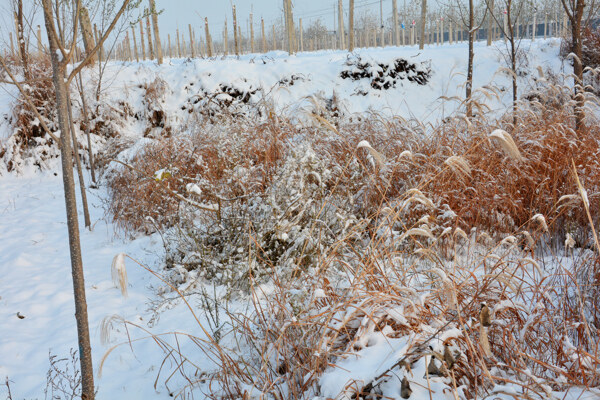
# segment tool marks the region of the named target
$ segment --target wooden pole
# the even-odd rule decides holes
[[[348,48],[351,53],[354,49],[355,43],[354,20],[354,0],[350,0],[349,3],[349,46]]]
[[[195,58],[194,39],[191,24],[188,24],[189,29],[190,47],[191,58]]]
[[[228,31],[227,20],[225,20],[224,29],[224,54],[225,56],[228,55]]]
[[[131,29],[132,33],[133,44],[136,61],[137,62],[139,63],[139,57],[136,38],[135,31],[135,29],[132,25]]]
[[[132,55],[130,39],[129,35],[129,31],[126,31],[125,34],[125,40],[127,57],[127,61],[132,61]]]
[[[232,8],[233,18],[233,28],[234,38],[235,52],[236,56],[240,55],[239,43],[238,38],[238,28],[237,24],[236,7],[234,4]]]
[[[267,46],[265,31],[264,18],[261,17],[261,23],[262,41],[262,49],[263,53],[266,53],[268,51]]]
[[[286,11],[286,21],[287,33],[288,47],[288,51],[290,55],[295,52],[294,43],[294,23],[292,9],[291,0],[284,0],[286,5],[285,9]]]
[[[346,48],[345,43],[345,31],[344,27],[343,8],[342,0],[338,0],[338,27],[339,33],[338,38],[339,36],[339,47],[340,49],[344,49]]]
[[[146,60],[146,55],[144,38],[143,21],[141,18],[139,22],[140,28],[140,36],[141,48],[142,56],[143,60]]]
[[[152,17],[152,23],[154,34],[154,47],[158,63],[160,66],[163,62],[163,58],[162,49],[160,38],[158,22],[158,14],[156,10],[155,0],[149,0],[150,4],[150,10]]]
[[[152,40],[151,25],[149,16],[146,16],[146,30],[148,42],[148,51],[150,59],[150,60],[154,60],[155,56],[154,54],[154,50]]]
[[[37,27],[37,38],[38,54],[40,55],[44,52],[44,48],[42,43],[41,34],[41,28],[39,24]]]
[[[197,44],[197,49],[201,58],[205,58],[205,54],[206,54],[203,41],[201,37],[198,40],[195,35],[195,29],[193,33],[194,40]]]
[[[13,56],[15,55],[14,44],[13,39],[12,32],[9,32],[10,43],[11,51],[11,56]]]
[[[172,58],[172,48],[170,34],[168,34],[168,42],[169,54],[169,58]]]
[[[182,58],[181,45],[179,32],[177,27],[176,31],[177,47],[177,52],[178,58]]]
[[[427,0],[422,0],[421,11],[421,34],[420,38],[419,47],[422,51],[424,49],[425,41],[425,31],[427,7]]]
[[[206,16],[205,18],[205,28],[206,44],[208,56],[210,58],[214,57],[213,56],[213,48],[212,39],[210,34],[208,20]]]
[[[304,50],[303,35],[303,31],[302,18],[300,18],[299,21],[299,25],[300,43],[300,51],[303,52]]]
[[[88,11],[85,7],[81,7],[79,12],[80,28],[86,53],[86,54],[90,54],[95,47],[96,43],[94,39],[91,22]],[[91,60],[91,64],[97,62],[97,54],[94,54]]]

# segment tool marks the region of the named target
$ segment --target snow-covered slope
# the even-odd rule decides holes
[[[415,47],[359,49],[352,55],[338,51],[325,51],[299,54],[291,57],[282,52],[272,52],[265,55],[244,55],[238,59],[231,57],[213,60],[168,60],[161,67],[151,63],[112,63],[106,74],[111,84],[106,97],[114,102],[123,101],[137,108],[143,92],[141,86],[159,77],[165,80],[170,88],[163,105],[167,115],[182,118],[181,107],[206,93],[218,93],[222,84],[243,92],[255,92],[251,97],[251,103],[266,99],[279,110],[286,110],[290,114],[312,109],[311,96],[330,100],[334,95],[340,103],[343,112],[360,113],[371,110],[405,118],[414,117],[422,121],[434,121],[447,116],[455,110],[458,103],[440,98],[464,97],[464,85],[466,78],[468,47],[466,43],[440,46],[429,46],[422,51]],[[363,63],[393,65],[395,60],[403,59],[420,67],[431,67],[431,77],[425,85],[410,81],[404,73],[397,78],[395,86],[387,90],[374,89],[369,79],[352,80],[342,78],[342,71],[353,71],[357,67],[346,65],[348,61],[355,62],[358,56]],[[500,68],[506,68],[506,43],[499,41],[489,48],[483,43],[475,43],[474,92],[477,99],[477,88],[489,86],[497,87],[503,105],[511,104],[510,76]],[[564,67],[558,56],[560,41],[553,39],[545,41],[522,40],[523,59],[521,82],[521,90],[526,90],[529,82],[537,75],[537,67],[557,73]],[[488,98],[487,103],[493,108],[501,105],[495,100],[490,103]],[[377,74],[376,67],[368,71]]]

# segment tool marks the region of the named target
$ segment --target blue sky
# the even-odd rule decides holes
[[[158,8],[164,11],[159,17],[162,34],[174,33],[176,29],[187,29],[188,24],[196,25],[196,30],[203,26],[204,17],[208,17],[211,28],[215,35],[222,30],[225,18],[231,25],[231,5],[236,4],[238,18],[243,31],[247,30],[247,21],[253,9],[255,27],[259,27],[260,17],[264,17],[266,27],[281,20],[283,0],[156,0]],[[337,0],[292,0],[294,9],[294,15],[296,22],[301,16],[305,28],[312,21],[319,18],[331,29],[334,22],[334,5],[337,13]],[[10,0],[0,0],[0,37],[6,46],[8,31],[13,29],[13,23],[10,8]],[[379,0],[355,0],[357,12],[371,10],[374,14],[379,15]],[[392,0],[382,0],[384,19],[391,14],[392,6]],[[33,0],[24,0],[26,7],[31,7]],[[40,11],[36,23],[43,25]],[[405,0],[397,0],[399,9],[403,6]],[[342,0],[346,11],[350,0]],[[148,0],[143,0],[142,5],[148,4]]]
[[[233,2],[229,0],[157,0],[157,7],[164,10],[161,16],[161,25],[163,30],[175,31],[177,25],[186,27],[189,23],[193,24],[202,22],[204,17],[208,17],[210,25],[220,30],[226,17],[231,25],[231,6],[235,3],[239,20],[243,30],[246,28],[246,22],[252,10],[253,10],[255,24],[259,22],[261,17],[265,18],[265,23],[267,27],[281,19],[283,0],[240,0]],[[305,26],[313,20],[319,18],[331,28],[334,20],[334,4],[337,11],[337,0],[293,0],[294,16],[295,21],[302,17]],[[356,7],[361,11],[369,9],[379,16],[379,0],[355,0]],[[383,0],[383,13],[390,15],[392,8],[392,0]],[[399,8],[404,4],[404,0],[398,0]],[[344,5],[347,9],[349,1],[343,0]]]

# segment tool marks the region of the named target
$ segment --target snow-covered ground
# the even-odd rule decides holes
[[[277,108],[295,112],[310,106],[309,98],[316,95],[325,98],[337,97],[347,112],[355,113],[373,110],[387,114],[429,120],[442,118],[455,110],[456,103],[440,100],[441,96],[462,97],[468,45],[461,43],[419,51],[415,47],[359,50],[363,61],[374,60],[381,63],[392,63],[398,56],[413,62],[431,63],[432,79],[424,87],[401,79],[393,90],[372,90],[366,82],[345,80],[339,77],[348,56],[345,52],[306,53],[291,57],[281,53],[214,60],[172,60],[159,67],[151,63],[133,64],[114,63],[108,67],[104,96],[113,106],[124,100],[136,108],[141,107],[142,91],[139,86],[152,81],[159,75],[171,88],[162,104],[172,122],[181,123],[186,114],[180,108],[201,89],[212,91],[225,82],[243,90],[260,89],[259,93],[267,94]],[[13,399],[44,397],[50,353],[67,358],[70,349],[77,347],[64,200],[60,173],[56,170],[42,173],[27,171],[22,175],[0,174],[0,379],[9,378]],[[124,252],[152,268],[158,265],[163,250],[160,235],[127,239],[117,234],[113,225],[105,219],[103,203],[107,192],[102,188],[89,190],[93,232],[81,228],[83,253],[94,364],[96,370],[110,346],[127,339],[127,333],[120,330],[110,345],[101,341],[101,325],[103,318],[117,314],[148,329],[157,293],[151,286],[160,286],[160,281],[130,260],[126,260],[129,279],[129,296],[124,298],[111,280],[111,263],[116,254]],[[101,377],[96,377],[99,399],[135,399],[168,398],[168,390],[163,383],[172,369],[154,385],[163,358],[152,338],[133,343],[133,351],[127,346],[118,348],[106,360]],[[510,103],[509,77],[497,71],[505,65],[500,51],[505,45],[500,41],[493,47],[486,47],[482,42],[476,45],[474,88],[479,88],[492,83],[502,91],[501,103]],[[161,308],[160,320],[150,323],[152,333],[178,331],[203,336],[184,304],[171,307],[167,304]],[[522,42],[529,61],[528,74],[533,75],[537,66],[560,73],[563,67],[558,57],[559,41]],[[400,351],[402,344],[383,340],[369,351],[382,353],[370,358],[371,363],[351,360],[342,365],[348,371],[361,370],[371,377],[387,367],[390,359],[379,355]],[[0,95],[0,112],[3,116],[9,112],[13,98],[4,91]],[[343,375],[324,377],[332,380],[326,394],[337,394]],[[140,137],[142,132],[133,121],[122,130],[122,135]],[[5,119],[0,125],[0,141],[12,133]],[[302,78],[291,85],[283,87],[277,83],[294,75]],[[134,329],[130,334],[132,338],[145,336],[144,332]],[[0,396],[6,396],[6,387],[0,385]],[[209,363],[199,353],[198,363]],[[367,90],[368,96],[357,94],[357,90]],[[418,393],[428,397],[424,390],[418,389]]]
[[[69,356],[69,350],[77,347],[77,342],[65,210],[61,175],[47,173],[23,177],[6,176],[0,179],[0,377],[10,379],[13,399],[43,398],[49,364],[49,352],[61,358]],[[160,237],[156,236],[139,238],[133,241],[123,240],[117,237],[111,224],[106,222],[101,204],[102,191],[89,190],[94,231],[90,232],[82,228],[82,244],[94,364],[96,369],[108,346],[101,344],[100,325],[103,318],[116,314],[145,326],[151,316],[148,312],[148,300],[154,296],[148,285],[160,283],[147,272],[127,261],[130,285],[127,299],[123,297],[111,280],[111,263],[116,253],[123,252],[151,265],[161,253]],[[147,358],[149,351],[158,349],[147,340],[133,355],[130,351],[118,352],[106,362],[102,377],[96,379],[100,398],[166,398],[164,390],[154,391],[152,383],[156,376]],[[182,329],[187,325],[183,316],[178,315],[176,328]],[[6,395],[6,387],[0,387],[0,396]],[[162,322],[169,323],[170,317],[165,315]]]

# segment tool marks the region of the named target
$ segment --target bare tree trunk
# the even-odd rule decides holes
[[[284,0],[285,4],[285,15],[286,27],[288,46],[288,51],[290,55],[295,52],[294,43],[294,25],[292,9],[291,0]]]
[[[234,40],[235,52],[236,56],[240,56],[240,51],[238,38],[237,31],[238,31],[237,26],[236,6],[234,4],[232,8],[233,18],[233,26]]]
[[[69,121],[69,126],[71,134],[73,145],[73,151],[78,177],[82,202],[82,206],[84,214],[84,219],[85,227],[91,230],[91,222],[90,218],[85,185],[81,163],[79,155],[79,148],[74,125],[72,114],[72,107],[70,99],[70,94],[67,90],[67,98],[68,102],[67,105]]]
[[[466,93],[466,102],[467,110],[466,112],[467,118],[471,118],[473,116],[472,107],[472,92],[473,72],[474,50],[474,7],[473,0],[469,0],[469,22],[468,29],[469,27],[468,40],[468,68],[467,72]]]
[[[56,94],[56,105],[61,136],[61,157],[68,231],[75,305],[75,313],[78,333],[82,386],[82,399],[93,400],[95,395],[92,358],[90,342],[87,307],[78,221],[73,170],[71,139],[69,135],[67,86],[64,78],[66,71],[67,63],[59,61],[60,53],[59,46],[53,34],[55,19],[53,13],[51,0],[42,0],[46,28],[48,35],[50,53],[53,72],[53,78]]]
[[[425,41],[425,28],[426,22],[427,4],[427,0],[422,0],[421,11],[421,28],[420,26],[421,33],[419,45],[419,49],[423,50],[424,49]]]
[[[393,7],[393,18],[394,30],[393,28],[394,36],[394,40],[393,44],[396,46],[400,46],[400,35],[398,17],[397,0],[393,0],[392,9]]]
[[[81,33],[83,40],[86,55],[90,53],[95,46],[95,42],[92,30],[92,27],[88,11],[85,7],[81,7],[79,16],[80,20],[80,25]],[[95,63],[97,60],[97,55],[94,55],[91,63]]]
[[[211,58],[213,57],[212,39],[210,33],[209,29],[208,20],[206,16],[205,18],[205,33],[207,45],[207,49],[208,57]]]
[[[178,58],[181,58],[182,56],[181,50],[180,37],[178,29],[176,29],[177,43],[177,52]]]
[[[303,52],[304,50],[303,33],[303,29],[302,18],[300,18],[299,21],[299,30],[300,38],[299,47],[299,51]]]
[[[88,112],[87,103],[85,97],[85,93],[82,80],[81,73],[78,74],[79,84],[79,91],[82,102],[82,109],[85,126],[85,133],[87,138],[88,146],[88,155],[90,164],[91,178],[93,183],[96,184],[95,169],[93,152],[91,140],[90,129],[90,122],[88,118]]]
[[[145,60],[146,60],[146,53],[144,39],[143,19],[140,19],[139,23],[140,27],[140,39],[141,45],[142,59]]]
[[[492,14],[494,9],[494,0],[490,0],[489,9],[488,11],[490,14],[488,18],[488,25],[487,42],[487,46],[491,46],[493,39],[493,18]]]
[[[262,40],[262,49],[263,53],[266,53],[268,51],[267,47],[267,43],[266,39],[265,32],[264,18],[261,18],[261,22]]]
[[[148,44],[148,52],[150,60],[154,60],[155,56],[154,53],[154,49],[152,41],[151,25],[149,16],[146,16],[146,29]]]
[[[23,7],[22,0],[18,0],[17,7],[16,22],[17,20],[17,37],[23,69],[24,77],[26,81],[30,81],[31,78],[29,70],[28,59],[28,52],[26,46],[24,31],[23,16]]]
[[[340,49],[344,49],[346,48],[345,43],[345,31],[344,27],[343,8],[342,0],[338,0],[338,16],[339,46]]]
[[[223,35],[224,49],[224,55],[227,56],[228,54],[228,33],[227,20],[225,20]]]
[[[354,0],[350,0],[349,5],[349,50],[351,53],[354,49],[355,42],[354,21]]]
[[[154,34],[154,46],[156,53],[158,63],[160,66],[163,62],[163,55],[161,43],[160,38],[158,22],[158,13],[157,15],[155,0],[149,0],[150,7],[150,11],[152,16],[152,23]]]
[[[136,61],[137,62],[139,63],[139,56],[138,52],[137,43],[135,32],[135,29],[132,25],[131,29],[132,33],[132,37],[134,50]]]
[[[192,29],[191,24],[188,24],[190,40],[190,45],[191,57],[192,59],[195,58],[195,54],[193,30]]]
[[[585,5],[585,0],[570,0],[569,2],[571,7],[569,7],[566,0],[562,0],[564,11],[571,23],[572,51],[575,55],[573,62],[575,80],[574,89],[574,94],[576,102],[575,112],[576,126],[577,131],[584,129],[585,108],[585,99],[583,85],[583,66],[582,62],[583,52],[582,35],[581,35],[583,16]]]
[[[255,51],[254,29],[253,20],[253,15],[251,12],[250,17],[249,23],[250,25],[250,47],[251,53],[254,53]]]

